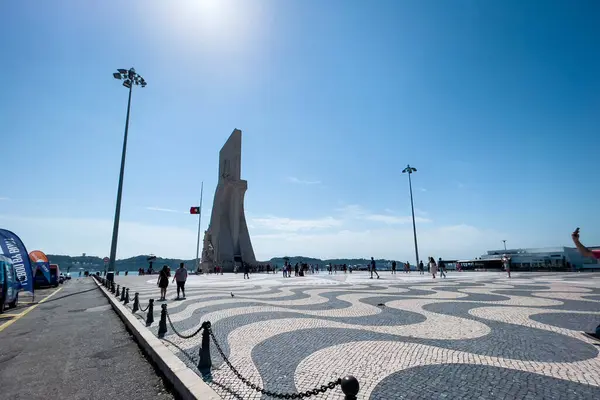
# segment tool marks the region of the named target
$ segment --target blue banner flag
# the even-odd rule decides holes
[[[21,288],[26,291],[33,293],[34,291],[34,283],[31,262],[27,251],[24,245],[18,236],[11,231],[0,229],[0,250],[6,257],[10,258],[14,266],[17,277],[21,284]]]
[[[51,282],[51,278],[49,266],[50,265],[49,262],[41,262],[39,261],[35,263],[35,264],[37,268],[42,270],[43,274],[47,281],[47,282]]]

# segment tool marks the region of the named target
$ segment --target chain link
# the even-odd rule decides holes
[[[174,333],[181,338],[186,339],[192,338],[201,332],[204,326],[202,324],[193,334],[187,335],[180,334],[175,328],[172,322],[169,314],[168,311],[166,313],[169,324]]]
[[[300,399],[323,393],[330,389],[334,389],[336,386],[341,385],[341,378],[330,382],[326,385],[322,385],[318,388],[311,389],[300,393],[279,393],[267,390],[251,382],[242,376],[240,372],[235,368],[227,358],[216,339],[210,327],[209,326],[208,331],[213,342],[219,353],[228,367],[229,367],[239,380],[252,389],[265,395],[281,399]]]
[[[142,312],[146,312],[148,309],[150,304],[149,302],[145,309],[141,308],[141,305],[139,305],[139,310]]]

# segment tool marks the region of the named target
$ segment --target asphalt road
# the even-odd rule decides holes
[[[173,395],[166,389],[153,367],[146,359],[106,299],[90,278],[72,279],[63,285],[61,290],[28,311],[27,305],[6,312],[18,315],[9,326],[2,328],[3,318],[0,322],[0,391],[2,399],[150,399],[173,400]],[[36,302],[53,293],[54,289],[44,291],[36,295]]]

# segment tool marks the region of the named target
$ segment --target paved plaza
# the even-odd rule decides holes
[[[511,280],[501,273],[451,272],[446,280],[416,273],[391,275],[389,271],[379,271],[381,279],[370,279],[367,273],[324,274],[285,278],[280,275],[254,274],[246,281],[241,274],[189,276],[185,301],[175,301],[175,284],[169,286],[166,304],[173,323],[180,333],[189,334],[197,330],[203,321],[210,321],[217,339],[232,364],[250,381],[268,390],[290,393],[311,389],[350,373],[360,381],[359,399],[600,399],[600,344],[580,332],[594,330],[600,323],[600,273],[514,273]],[[211,343],[213,366],[211,386],[225,399],[256,399],[265,398],[242,383],[230,370]],[[201,335],[182,340],[169,328],[165,344],[195,371]],[[155,276],[116,276],[116,282],[140,293],[140,302],[144,307],[150,298],[159,299]],[[341,399],[344,395],[338,387],[312,399]],[[155,321],[159,319],[161,302],[155,302]],[[156,322],[149,328],[156,334],[159,326]]]

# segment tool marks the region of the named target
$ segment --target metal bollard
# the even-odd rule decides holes
[[[111,282],[110,287],[111,287],[110,289],[111,293],[113,293],[114,295],[115,291],[115,286],[114,282]]]
[[[126,293],[124,301],[124,305],[128,304],[130,300],[129,295],[129,288],[126,288]]]
[[[124,287],[123,286],[121,293],[120,301],[123,302],[125,299],[126,288]]]
[[[117,284],[116,292],[115,296],[118,297],[120,296],[120,286],[121,285]]]
[[[149,299],[149,303],[147,311],[146,324],[147,327],[152,325],[151,324],[154,322],[153,315],[153,307],[154,299]]]
[[[166,319],[167,315],[167,304],[162,304],[161,307],[161,315],[159,323],[158,336],[160,338],[164,338],[165,335],[167,331],[167,323]]]
[[[204,321],[202,325],[203,326],[202,339],[201,346],[199,350],[199,355],[200,357],[198,365],[198,370],[203,374],[209,374],[211,370],[212,364],[210,353],[210,335],[209,330],[212,324],[208,321]]]
[[[134,313],[138,311],[139,309],[139,294],[137,291],[134,296],[134,300],[132,309],[132,313]]]
[[[345,400],[357,400],[357,395],[359,391],[359,382],[353,375],[348,375],[341,379],[341,388],[345,396]]]

